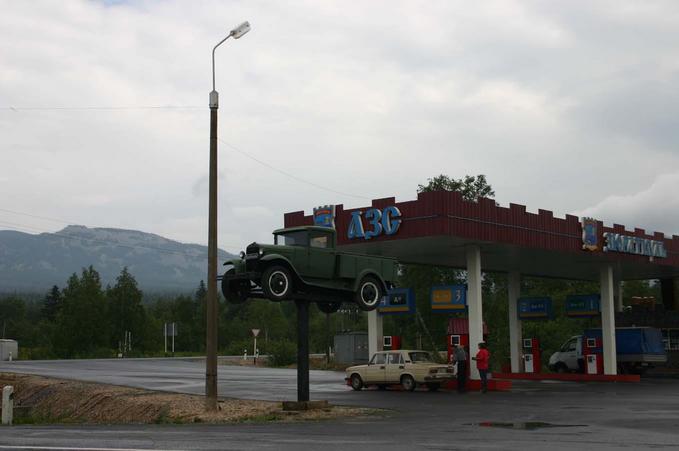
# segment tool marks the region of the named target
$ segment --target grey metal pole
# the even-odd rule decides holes
[[[209,175],[209,206],[208,229],[208,276],[206,306],[207,327],[206,328],[206,410],[213,412],[218,411],[217,396],[217,268],[217,142],[218,110],[219,105],[218,94],[215,88],[215,50],[230,37],[238,39],[250,30],[249,22],[244,22],[233,30],[212,49],[212,90],[209,95],[210,119],[210,152]]]

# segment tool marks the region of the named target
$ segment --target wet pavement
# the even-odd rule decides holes
[[[23,426],[0,430],[0,450],[7,446],[57,446],[133,449],[348,449],[352,447],[363,449],[574,449],[641,449],[658,448],[679,449],[679,380],[646,379],[639,383],[514,382],[512,392],[479,393],[429,392],[424,390],[415,392],[366,390],[356,393],[343,383],[343,372],[311,371],[311,399],[326,399],[335,404],[358,405],[390,409],[386,416],[300,424],[281,424],[110,426],[59,426],[49,427]],[[190,393],[204,393],[204,361],[189,359],[127,359],[113,360],[53,361],[0,363],[0,371],[12,371],[154,389]],[[296,400],[296,370],[229,366],[219,366],[219,396],[255,399]]]

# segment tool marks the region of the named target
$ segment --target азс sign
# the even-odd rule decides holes
[[[360,210],[352,212],[348,232],[348,239],[362,238],[366,240],[382,235],[392,235],[397,232],[402,222],[400,210],[395,206],[390,206],[381,210],[376,208],[372,208],[366,211],[364,216],[367,222],[366,228],[364,227],[363,218],[363,211]]]

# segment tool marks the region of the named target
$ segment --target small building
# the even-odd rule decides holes
[[[335,359],[336,363],[349,364],[363,364],[367,363],[369,359],[368,344],[368,333],[364,331],[358,331],[356,332],[351,332],[335,335],[334,339]]]
[[[0,339],[0,361],[6,361],[10,360],[10,355],[12,360],[16,360],[18,356],[18,343],[16,340],[8,339]]]

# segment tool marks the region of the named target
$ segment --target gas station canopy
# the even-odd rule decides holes
[[[335,210],[331,213],[337,233],[338,246],[346,251],[395,257],[402,263],[426,264],[466,269],[465,249],[470,246],[479,246],[483,259],[483,270],[503,272],[518,271],[521,275],[582,280],[599,280],[601,265],[611,265],[618,280],[653,279],[665,279],[679,276],[679,236],[666,237],[661,233],[648,234],[642,229],[627,230],[623,225],[606,226],[600,221],[568,215],[563,219],[554,217],[551,211],[539,209],[538,214],[527,212],[524,205],[510,204],[509,208],[498,206],[494,200],[482,198],[477,202],[465,201],[457,192],[440,191],[419,193],[416,200],[397,203],[393,197],[373,200],[370,207],[344,210],[343,205],[318,208],[325,215],[305,215],[303,211],[287,213],[284,218],[285,227],[312,225],[320,219],[328,221],[328,210]]]

